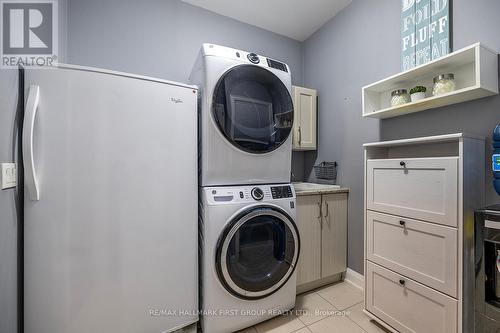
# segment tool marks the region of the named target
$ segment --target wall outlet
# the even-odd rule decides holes
[[[16,187],[17,172],[15,163],[0,163],[1,167],[1,188],[2,190],[10,188]]]

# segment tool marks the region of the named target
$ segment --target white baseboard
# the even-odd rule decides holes
[[[353,270],[349,268],[347,268],[347,269],[344,280],[359,289],[364,290],[364,276]]]

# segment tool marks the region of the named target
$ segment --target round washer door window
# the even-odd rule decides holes
[[[212,111],[213,117],[219,129],[228,141],[239,149],[253,153],[265,153],[275,150],[289,137],[293,124],[293,103],[288,89],[278,77],[271,72],[261,67],[253,65],[241,65],[234,68],[225,73],[219,81],[214,91]]]
[[[218,242],[216,264],[219,278],[227,290],[237,297],[248,299],[256,299],[265,297],[280,289],[288,280],[294,271],[298,259],[300,243],[296,225],[285,212],[271,207],[261,207],[242,214],[229,225]]]

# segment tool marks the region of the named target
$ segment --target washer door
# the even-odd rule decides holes
[[[256,299],[265,297],[279,290],[287,281],[293,273],[298,259],[300,243],[297,227],[290,217],[283,211],[273,207],[261,206],[241,214],[230,223],[219,240],[217,248],[216,265],[219,278],[227,290],[237,297],[247,299]]]
[[[293,103],[288,89],[278,77],[268,70],[258,66],[250,65],[242,65],[233,68],[223,75],[215,88],[213,100],[212,113],[216,124],[227,140],[239,149],[256,154],[269,152],[275,150],[289,137],[293,124]]]

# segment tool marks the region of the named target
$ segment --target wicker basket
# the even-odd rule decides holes
[[[325,161],[313,167],[315,172],[316,178],[321,179],[332,181],[335,184],[337,176],[337,169],[338,163],[336,162],[327,162]]]

